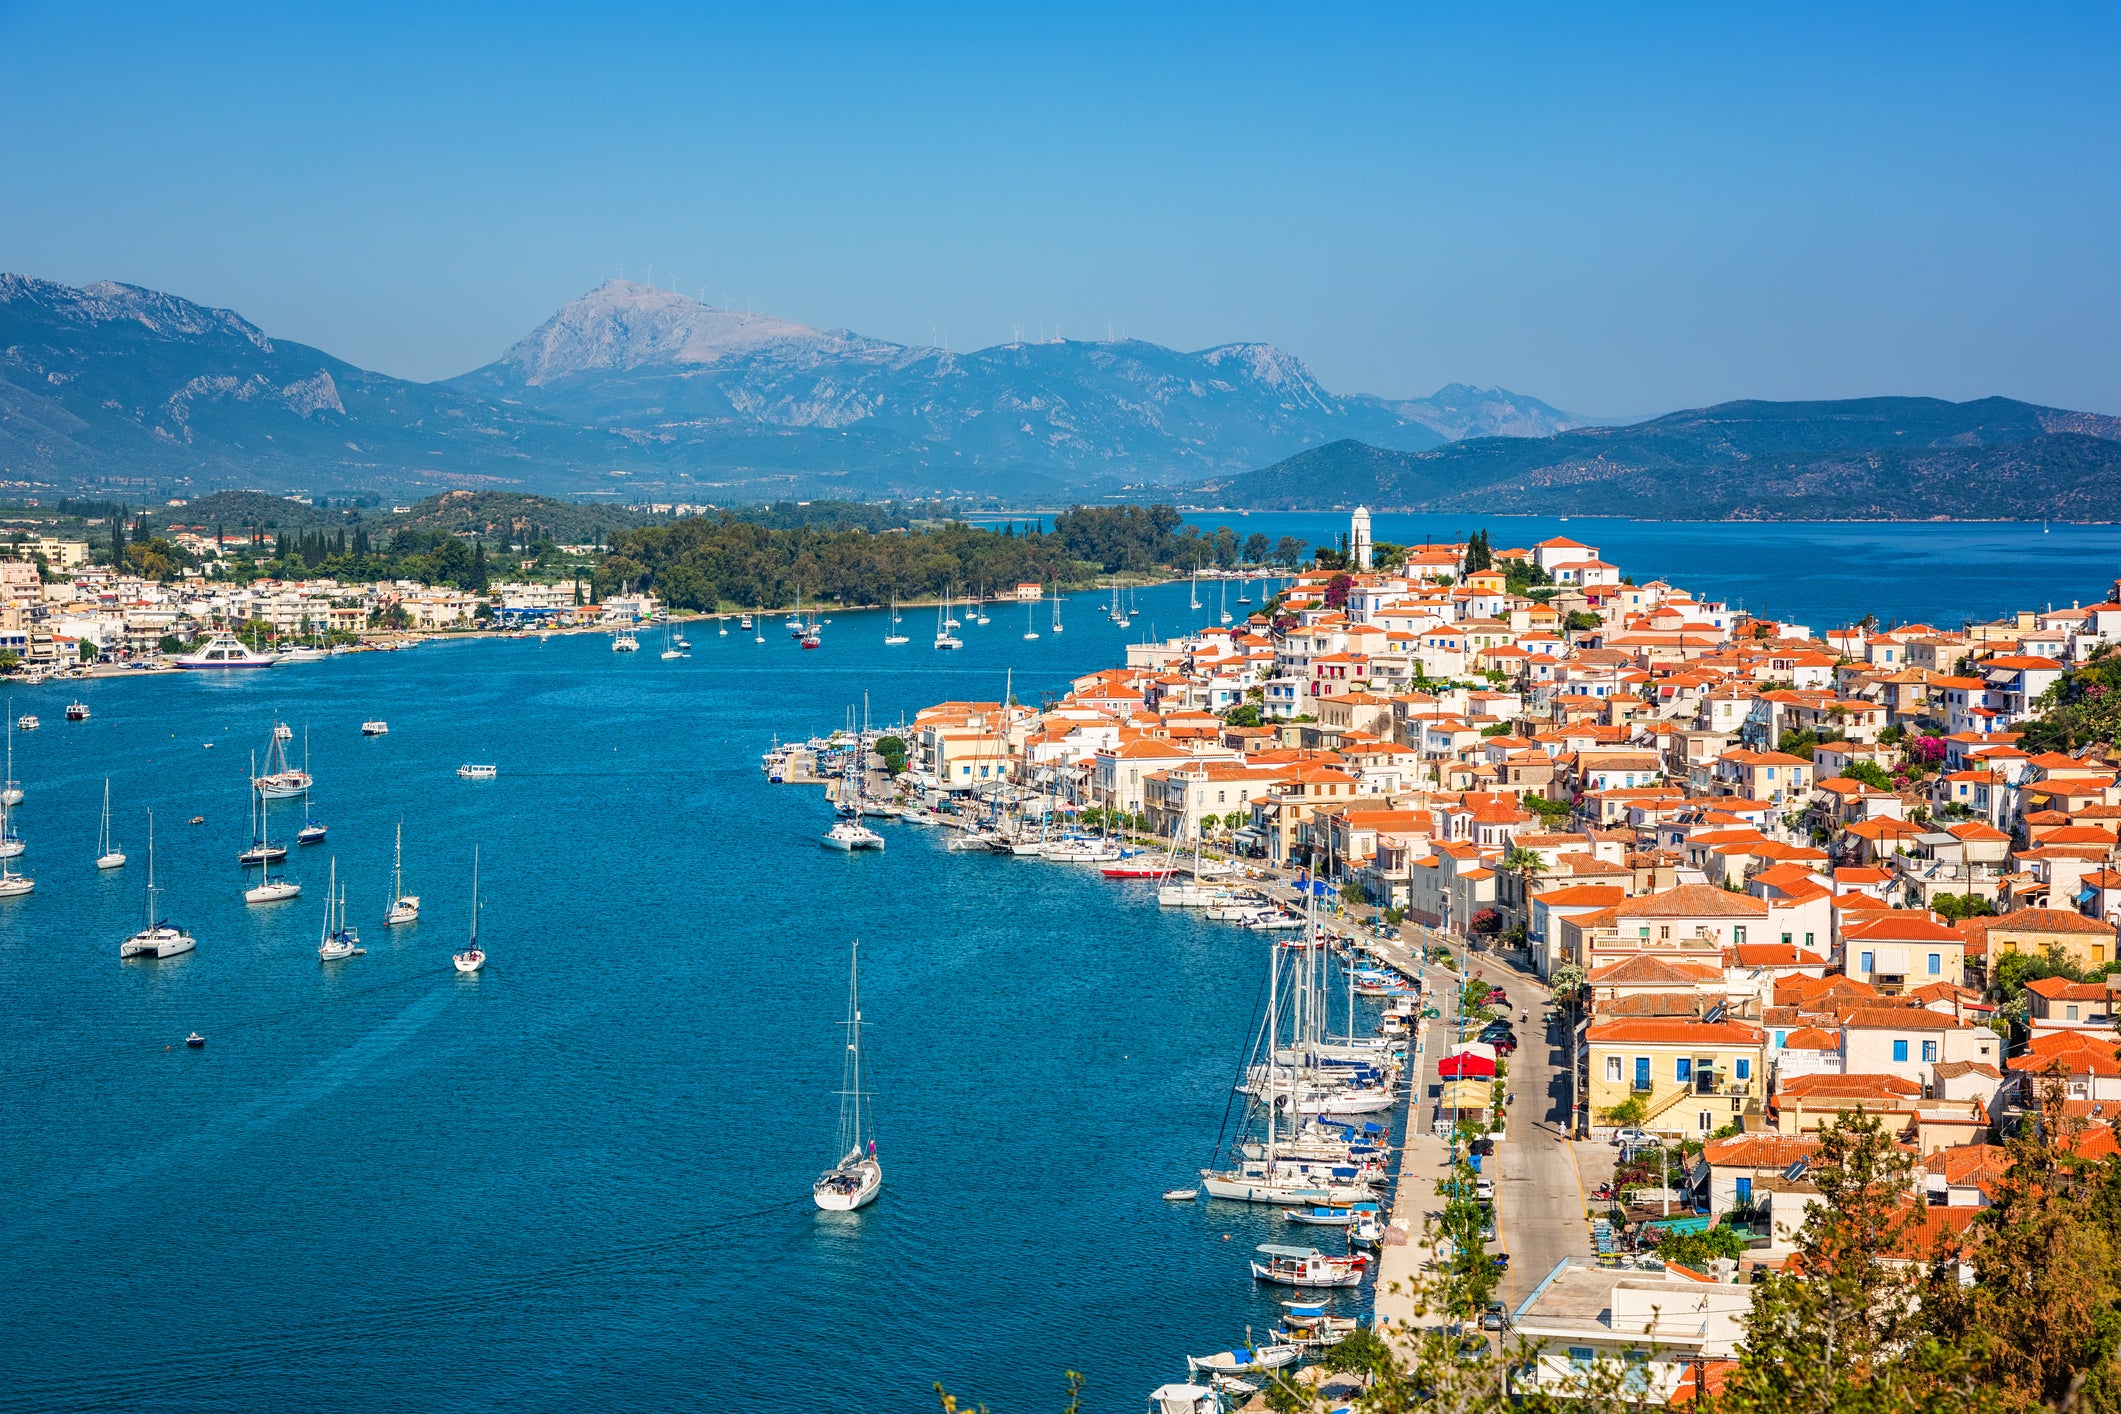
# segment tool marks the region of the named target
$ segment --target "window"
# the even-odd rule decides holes
[[[1595,1350],[1590,1347],[1568,1347],[1568,1358],[1572,1366],[1580,1370],[1589,1370],[1595,1362]]]
[[[1748,1177],[1740,1177],[1735,1180],[1735,1201],[1738,1206],[1750,1206],[1752,1199],[1752,1179]]]
[[[1815,944],[1815,934],[1808,930],[1805,934],[1805,949],[1812,950]]]
[[[1735,945],[1745,945],[1747,938],[1747,928],[1743,925],[1735,925],[1733,932]]]
[[[1931,1040],[1924,1040],[1921,1047],[1921,1057],[1924,1062],[1935,1062],[1938,1058],[1938,1042]]]
[[[1750,1059],[1742,1057],[1736,1059],[1734,1063],[1735,1077],[1740,1081],[1750,1080]]]
[[[2071,1021],[2079,1020],[2079,1007],[2073,1003],[2065,1006],[2065,1019]]]
[[[1622,1058],[1615,1056],[1606,1057],[1605,1077],[1607,1081],[1617,1083],[1624,1079]]]
[[[1909,1055],[1908,1042],[1903,1039],[1892,1041],[1892,1059],[1896,1062],[1907,1062]]]
[[[1669,925],[1659,925],[1659,940],[1663,941],[1670,940],[1671,932]]]
[[[1940,976],[1942,971],[1942,957],[1940,953],[1929,953],[1927,957],[1927,973],[1932,976]]]
[[[1687,1058],[1679,1058],[1675,1063],[1676,1072],[1675,1079],[1681,1083],[1687,1083],[1691,1081],[1693,1074],[1693,1062]]]
[[[1785,946],[1791,946],[1793,942],[1793,934],[1790,932],[1785,932],[1781,934],[1781,943]]]
[[[1774,1034],[1774,1044],[1778,1049],[1784,1047],[1786,1043],[1787,1031],[1778,1030]]]
[[[1870,952],[1861,952],[1859,959],[1859,970],[1867,975],[1874,970],[1874,954]]]
[[[1634,1062],[1634,1089],[1638,1091],[1649,1091],[1651,1087],[1650,1070],[1651,1062],[1649,1057],[1635,1057]]]
[[[1714,1112],[1705,1109],[1697,1112],[1697,1125],[1698,1131],[1704,1134],[1712,1133],[1714,1128]]]

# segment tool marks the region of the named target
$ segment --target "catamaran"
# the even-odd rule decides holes
[[[487,956],[479,944],[478,931],[479,902],[478,897],[478,848],[475,844],[471,918],[469,938],[466,949],[452,955],[453,966],[460,974],[472,974],[478,972],[487,960]]]
[[[346,923],[344,896],[336,884],[336,862],[334,858],[327,895],[327,905],[318,953],[321,961],[332,961],[365,954],[365,948],[359,946],[358,932]]]
[[[636,652],[639,648],[638,638],[630,631],[623,630],[614,636],[611,646],[611,651],[615,653],[626,652]]]
[[[110,805],[110,787],[108,778],[106,778],[99,839],[99,852],[95,862],[97,870],[121,868],[126,862],[126,856],[112,840]]]
[[[849,852],[860,850],[883,850],[886,843],[882,835],[861,824],[858,818],[837,821],[820,837],[820,843],[825,848]]]
[[[858,990],[858,938],[850,950],[850,978],[846,1050],[844,1055],[838,1142],[836,1147],[842,1155],[837,1164],[821,1175],[812,1186],[817,1207],[829,1211],[850,1211],[867,1205],[880,1194],[883,1179],[872,1130],[873,1120],[864,1103],[868,1097],[862,1089],[861,1050],[862,1021]]]
[[[148,814],[149,835],[146,898],[146,923],[142,930],[121,943],[120,960],[136,957],[165,958],[192,951],[196,940],[186,931],[156,916],[156,896],[158,891],[154,879],[154,851],[152,810]]]
[[[404,893],[402,886],[402,821],[397,825],[392,882],[391,901],[386,910],[384,921],[386,927],[415,923],[419,917],[420,897]]]

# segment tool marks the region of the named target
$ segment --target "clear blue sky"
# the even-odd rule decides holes
[[[404,377],[443,377],[486,362],[566,299],[623,270],[820,325],[964,349],[1055,326],[1072,338],[1118,331],[1187,348],[1255,338],[1293,349],[1335,390],[1419,395],[1449,380],[1503,384],[1591,414],[1649,413],[1726,398],[1988,393],[2121,413],[2121,90],[2111,67],[2121,23],[2112,7],[1593,6],[1184,7],[592,6],[0,3],[0,267],[74,283],[116,278],[235,308],[274,333]]]

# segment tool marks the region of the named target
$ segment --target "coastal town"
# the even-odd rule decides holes
[[[918,712],[893,749],[900,800],[1000,852],[1128,862],[1107,875],[1162,880],[1163,901],[1248,926],[1304,928],[1295,910],[1326,908],[1290,947],[1339,949],[1350,990],[1391,999],[1380,1027],[1411,1090],[1396,1202],[1379,1174],[1373,1193],[1393,1219],[1374,1275],[1382,1327],[1443,1313],[1407,1297],[1425,1268],[1418,1233],[1450,1213],[1462,1164],[1495,1155],[1477,1185],[1502,1274],[1482,1325],[1544,1342],[1531,1382],[1562,1392],[1597,1360],[1648,1360],[1653,1403],[1699,1399],[1736,1366],[1756,1273],[1787,1264],[1819,1206],[1822,1131],[1867,1116],[1903,1156],[1904,1261],[1950,1250],[2007,1177],[2013,1135],[2045,1131],[2085,1161],[2121,1153],[2106,1117],[2121,1097],[2115,1002],[2121,991],[2121,773],[2106,748],[2042,749],[2032,739],[2052,687],[2121,641],[2121,596],[1955,627],[1877,624],[1855,605],[1842,625],[1761,620],[1663,582],[1635,583],[1591,545],[1561,536],[1523,547],[1424,545],[1378,560],[1358,509],[1341,566],[1298,574],[1245,618],[1146,643],[1043,701],[943,701]],[[1297,1328],[1288,1343],[1195,1365],[1198,1378],[1259,1380],[1331,1339]],[[1319,1191],[1291,1201],[1348,1203],[1357,1194]]]

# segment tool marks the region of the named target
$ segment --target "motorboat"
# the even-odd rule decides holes
[[[1302,1357],[1302,1348],[1292,1344],[1272,1344],[1263,1346],[1232,1350],[1199,1357],[1187,1356],[1189,1374],[1204,1371],[1216,1374],[1258,1373],[1286,1367]]]
[[[462,779],[473,780],[492,780],[497,778],[497,766],[493,764],[479,764],[466,762],[459,767],[456,774]]]
[[[32,714],[24,714],[17,718],[16,725],[19,730],[26,731],[38,730],[41,724],[39,718]]]
[[[1286,1209],[1282,1215],[1284,1221],[1305,1225],[1348,1227],[1354,1224],[1361,1215],[1378,1213],[1380,1207],[1374,1200],[1361,1203]]]
[[[1150,1414],[1221,1414],[1224,1408],[1220,1392],[1215,1388],[1187,1383],[1161,1385],[1150,1393]]]
[[[1175,866],[1166,862],[1153,864],[1127,863],[1104,866],[1099,870],[1103,877],[1115,879],[1125,879],[1162,880],[1171,877],[1176,871]]]
[[[1062,862],[1102,863],[1122,858],[1118,845],[1108,840],[1080,837],[1073,837],[1048,842],[1041,848],[1042,857]]]
[[[206,1040],[195,1031],[188,1034],[185,1040],[186,1047],[193,1049],[203,1048]]]
[[[384,919],[385,926],[390,927],[413,923],[419,919],[420,897],[404,894],[402,887],[402,822],[397,828],[391,896]]]
[[[1331,1256],[1320,1251],[1275,1244],[1260,1244],[1255,1250],[1269,1258],[1265,1263],[1254,1261],[1249,1264],[1255,1280],[1302,1288],[1348,1288],[1360,1286],[1367,1270],[1369,1260],[1365,1255]]]
[[[1328,1347],[1342,1342],[1361,1324],[1358,1318],[1331,1316],[1323,1302],[1310,1303],[1285,1301],[1283,1306],[1282,1326],[1270,1331],[1270,1338],[1278,1342],[1294,1344],[1309,1349]]]
[[[838,1093],[841,1103],[838,1138],[835,1148],[843,1157],[812,1184],[815,1206],[824,1211],[853,1211],[869,1204],[879,1197],[883,1180],[873,1132],[873,1115],[862,1087],[862,1024],[858,988],[858,939],[850,949],[850,980],[842,1080]]]
[[[281,651],[278,661],[283,664],[306,663],[326,660],[330,655],[326,649],[307,646],[299,646]]]
[[[94,864],[99,871],[122,867],[126,862],[126,856],[112,840],[110,813],[110,790],[108,778],[106,780],[99,838],[99,852]]]
[[[372,720],[361,723],[361,731],[364,736],[371,737],[379,736],[388,734],[389,728],[387,721],[381,720]]]
[[[320,961],[334,961],[365,954],[365,948],[361,947],[357,931],[345,922],[344,897],[336,883],[336,863],[334,859],[327,894],[327,905],[318,953]]]
[[[283,742],[293,740],[293,729],[286,723],[275,723],[272,734],[274,739]]]
[[[488,958],[480,945],[478,934],[479,901],[478,896],[478,850],[475,845],[470,933],[466,948],[452,955],[453,968],[460,974],[468,975],[478,973]],[[413,904],[416,911],[418,901],[414,899]]]
[[[270,668],[280,661],[280,655],[257,651],[245,644],[232,633],[221,632],[215,634],[203,645],[191,653],[176,656],[172,660],[180,670]]]
[[[64,713],[66,720],[70,722],[78,722],[87,720],[91,714],[90,709],[86,703],[75,701],[67,706]]]
[[[1162,1195],[1163,1200],[1176,1203],[1190,1203],[1197,1199],[1200,1191],[1198,1187],[1167,1189]]]
[[[753,615],[746,613],[740,616],[739,623],[739,627],[746,630],[751,630],[754,626]]]
[[[828,849],[850,852],[861,850],[884,850],[885,842],[883,836],[854,820],[840,820],[830,827],[820,838],[821,845]]]

